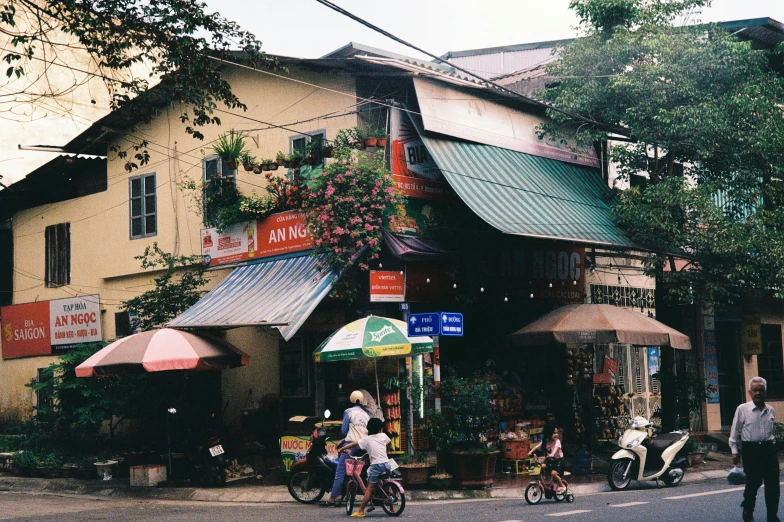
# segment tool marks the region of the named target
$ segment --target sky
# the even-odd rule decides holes
[[[569,38],[575,36],[576,19],[568,8],[569,0],[396,0],[385,2],[374,0],[332,0],[339,6],[401,38],[429,52],[439,56],[448,52]],[[263,43],[263,50],[270,54],[308,58],[320,57],[353,41],[386,50],[420,58],[427,58],[312,0],[207,0],[208,11],[216,11],[257,36]],[[11,184],[55,156],[50,153],[17,150],[17,144],[29,145],[34,144],[63,145],[100,117],[101,108],[86,103],[67,111],[46,111],[46,118],[36,121],[13,123],[5,120],[0,131],[0,183]],[[769,17],[784,23],[784,0],[714,0],[712,6],[689,22],[725,21]]]
[[[438,56],[448,52],[569,38],[576,36],[577,19],[569,9],[570,0],[396,0],[385,2],[374,0],[332,0],[335,4],[396,36]],[[417,53],[312,0],[207,0],[208,11],[216,11],[237,22],[263,42],[263,50],[268,53],[305,58],[318,58],[353,41],[394,52],[420,57]],[[712,6],[704,10],[699,19],[704,22],[725,21],[769,17],[784,23],[784,0],[714,0]]]

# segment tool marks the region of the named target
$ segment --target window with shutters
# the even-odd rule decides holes
[[[155,174],[145,174],[145,175],[129,178],[130,207],[130,238],[135,239],[153,236],[157,235],[157,201],[156,178]]]
[[[784,398],[784,354],[782,346],[782,330],[780,324],[761,324],[761,339],[763,352],[757,356],[758,374],[767,380],[767,394],[769,399],[780,399]]]
[[[64,223],[60,224],[47,226],[45,230],[45,282],[47,287],[56,287],[70,284],[70,223]]]

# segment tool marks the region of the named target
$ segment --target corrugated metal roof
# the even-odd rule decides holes
[[[608,205],[603,199],[609,192],[599,174],[595,170],[551,159],[481,144],[422,136],[426,147],[450,184],[459,196],[476,214],[490,225],[507,234],[556,239],[626,248],[638,248],[617,226]]]
[[[285,340],[289,340],[298,330],[321,301],[330,291],[334,282],[333,273],[321,273],[318,269],[318,258],[311,256],[303,256],[260,263],[235,268],[231,274],[188,310],[167,324],[176,328],[199,327],[276,326]]]

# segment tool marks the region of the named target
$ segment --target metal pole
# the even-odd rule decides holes
[[[434,401],[435,411],[441,412],[441,407],[440,384],[441,379],[440,374],[440,355],[439,336],[433,336],[433,367],[434,389]]]

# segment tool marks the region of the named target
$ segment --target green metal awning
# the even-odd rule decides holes
[[[478,143],[434,138],[423,135],[422,139],[433,159],[459,197],[483,220],[500,231],[509,234],[627,248],[636,248],[635,244],[623,233],[615,222],[609,206],[603,199],[610,191],[596,170],[565,162]]]

